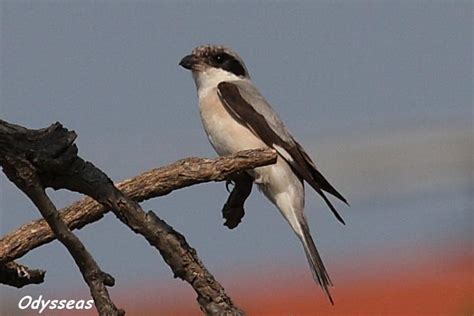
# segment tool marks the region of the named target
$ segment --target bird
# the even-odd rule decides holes
[[[230,48],[220,45],[200,45],[180,60],[179,65],[191,71],[196,86],[201,120],[208,139],[214,149],[220,156],[233,154],[243,150],[263,148],[273,148],[277,154],[277,162],[273,164],[246,171],[269,201],[277,207],[301,242],[314,278],[318,282],[332,304],[335,304],[329,289],[333,285],[312,237],[304,211],[305,201],[304,182],[308,183],[321,197],[338,220],[345,225],[344,221],[326,195],[327,192],[349,206],[346,199],[326,180],[302,146],[296,141],[273,108],[260,93],[251,79],[248,71],[241,57]]]

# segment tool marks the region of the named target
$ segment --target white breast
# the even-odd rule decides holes
[[[229,81],[240,80],[236,76],[218,69],[212,69],[206,72],[193,73],[198,93],[200,114],[205,131],[211,144],[219,155],[226,155],[235,153],[241,150],[262,148],[267,146],[261,139],[257,137],[247,128],[234,119],[222,103],[217,92],[217,85],[223,81]],[[249,172],[256,182],[262,189],[266,196],[274,203],[279,192],[286,192],[288,187],[293,185],[294,182],[301,182],[293,173],[290,166],[280,156],[275,164],[257,168]]]
[[[218,68],[209,68],[204,71],[193,72],[194,81],[195,81],[198,93],[200,113],[203,125],[210,142],[219,155],[225,155],[234,153],[242,150],[266,147],[265,144],[244,126],[237,122],[228,112],[221,102],[217,92],[217,86],[220,82],[229,81],[241,80],[238,76]]]
[[[267,146],[248,129],[233,118],[221,102],[216,88],[208,90],[206,94],[199,94],[199,100],[200,114],[205,131],[211,144],[219,155],[225,155],[234,153],[242,150],[266,147]]]

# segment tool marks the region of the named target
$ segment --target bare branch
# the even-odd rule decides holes
[[[212,276],[197,257],[196,251],[189,246],[182,235],[174,230],[152,212],[145,213],[137,202],[133,201],[116,188],[108,177],[91,163],[87,162],[76,156],[73,162],[66,168],[57,168],[53,177],[46,178],[48,185],[54,188],[65,188],[86,194],[102,204],[106,209],[110,209],[121,221],[135,232],[145,237],[147,241],[157,249],[171,268],[176,276],[188,282],[194,289],[198,295],[198,301],[202,310],[208,315],[242,315],[243,313],[226,294],[224,289]]]
[[[20,288],[26,285],[35,284],[39,284],[44,282],[45,271],[37,269],[32,269],[26,266],[13,262],[9,262],[5,264],[0,264],[0,283],[8,285],[15,287]]]
[[[29,138],[42,142],[43,136],[50,137],[49,133],[40,133],[33,131],[18,130],[20,133],[16,133],[0,135],[0,141],[1,145],[7,145],[7,148],[2,148],[0,155],[0,161],[5,173],[10,180],[30,198],[45,219],[57,238],[68,250],[82,274],[84,279],[88,285],[98,311],[100,315],[123,315],[124,311],[117,308],[111,300],[107,290],[106,285],[112,286],[115,281],[111,276],[101,271],[98,265],[82,243],[69,229],[66,224],[62,221],[56,208],[45,192],[44,179],[46,177],[45,170],[38,169],[36,165],[42,165],[46,161],[41,161],[44,157],[46,147],[43,152],[36,152],[34,147],[27,151],[28,147]],[[57,130],[53,130],[51,134],[53,139]],[[53,148],[53,155],[57,154],[56,149],[61,147]],[[25,139],[19,139],[19,136],[26,136]],[[40,137],[35,139],[38,133]],[[58,141],[59,146],[63,145]],[[58,135],[62,136],[63,132]],[[11,142],[15,139],[15,143]]]
[[[97,309],[100,315],[123,315],[124,311],[116,307],[110,298],[106,285],[113,286],[115,282],[112,276],[103,272],[77,236],[72,233],[64,222],[60,218],[59,214],[55,206],[47,196],[43,188],[37,185],[21,188],[30,198],[38,208],[59,241],[66,247],[76,263],[89,287]]]
[[[65,188],[88,195],[100,203],[103,208],[95,208],[94,220],[98,219],[107,209],[111,209],[118,218],[135,232],[141,234],[154,246],[158,249],[175,274],[192,285],[198,295],[198,301],[203,311],[210,315],[240,315],[244,313],[234,305],[221,286],[201,263],[194,250],[186,242],[183,236],[175,231],[152,212],[145,213],[137,203],[129,198],[113,185],[112,181],[101,171],[93,165],[77,156],[77,148],[74,144],[75,134],[66,130],[58,122],[46,129],[34,131],[0,121],[0,157],[0,162],[9,178],[28,195],[39,209],[57,238],[68,247],[90,288],[100,314],[118,314],[124,311],[118,310],[110,300],[104,283],[112,278],[100,271],[96,263],[77,238],[69,229],[44,191],[44,187],[52,187],[56,189]],[[181,187],[196,183],[213,180],[223,180],[239,171],[236,167],[259,151],[253,151],[235,155],[233,161],[226,161],[222,159],[213,161],[201,159],[192,171],[201,170],[208,176],[203,179],[189,176],[185,167],[179,181],[176,181],[176,173],[170,183]],[[173,186],[161,186],[160,190],[155,189],[143,192],[143,178],[141,180],[139,192],[142,199],[149,197],[159,191],[162,195],[171,192]],[[265,164],[276,162],[275,152],[269,151],[260,153],[273,156]],[[254,168],[263,165],[264,163],[252,164],[248,168]],[[15,163],[24,163],[19,168]],[[81,216],[81,225],[86,224]]]
[[[140,202],[155,197],[166,195],[174,190],[200,183],[223,180],[238,172],[268,164],[275,163],[276,155],[272,149],[259,149],[257,150],[244,151],[234,155],[221,157],[215,159],[189,158],[180,160],[170,165],[144,172],[140,175],[117,184],[117,188],[133,200]],[[11,261],[24,255],[31,250],[54,240],[54,235],[43,218],[24,225],[0,239],[0,263]],[[61,210],[61,217],[71,230],[79,228],[98,220],[109,210],[91,198],[87,197]]]

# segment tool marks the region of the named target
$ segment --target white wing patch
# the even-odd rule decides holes
[[[274,144],[271,146],[287,161],[291,163],[292,161],[293,163],[293,159],[292,157],[285,149],[278,145]]]

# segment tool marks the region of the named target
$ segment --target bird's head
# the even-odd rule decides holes
[[[188,55],[182,58],[179,64],[181,66],[192,71],[195,80],[199,88],[200,85],[207,82],[214,81],[218,83],[222,81],[235,80],[249,78],[249,75],[244,63],[238,55],[230,49],[220,45],[203,45],[195,48],[190,55]]]

